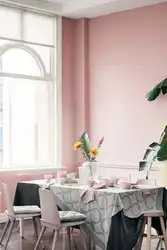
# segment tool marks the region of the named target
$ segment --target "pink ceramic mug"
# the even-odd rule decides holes
[[[128,182],[120,182],[120,188],[125,189],[131,189],[132,184]]]
[[[93,180],[87,180],[87,183],[89,187],[93,187],[95,183],[95,181]]]
[[[44,179],[49,182],[53,177],[53,175],[51,174],[46,174],[45,176],[44,174]]]

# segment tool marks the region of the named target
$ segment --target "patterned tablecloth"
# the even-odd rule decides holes
[[[125,215],[131,218],[136,218],[141,215],[144,211],[157,209],[162,211],[162,202],[163,188],[158,188],[156,187],[145,190],[141,189],[123,190],[119,188],[114,187],[114,188],[103,189],[95,191],[95,200],[89,203],[85,204],[82,202],[80,197],[81,193],[85,187],[81,186],[77,186],[60,185],[56,184],[49,187],[55,195],[58,206],[63,210],[72,210],[83,213],[87,216],[87,219],[84,230],[91,236],[96,244],[102,249],[106,249],[108,239],[110,230],[111,222],[111,217],[123,209]]]

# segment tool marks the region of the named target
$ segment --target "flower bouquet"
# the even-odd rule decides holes
[[[94,179],[96,170],[96,167],[94,166],[98,165],[94,163],[96,163],[96,160],[99,150],[103,143],[104,139],[104,137],[101,138],[97,146],[96,147],[92,147],[89,138],[88,134],[85,131],[81,136],[79,140],[74,144],[74,148],[80,150],[82,154],[84,162],[83,166],[89,166],[90,171],[91,179]]]

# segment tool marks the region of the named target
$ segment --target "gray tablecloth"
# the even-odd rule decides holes
[[[144,211],[157,209],[162,210],[162,202],[163,188],[151,188],[148,190],[122,190],[118,188],[104,189],[95,191],[95,200],[89,203],[85,204],[80,199],[82,188],[78,186],[69,186],[51,185],[51,189],[55,195],[58,206],[63,210],[72,210],[77,211],[83,213],[87,216],[87,220],[85,226],[85,230],[93,239],[96,244],[102,249],[106,249],[110,231],[112,221],[112,217],[121,211],[123,211],[124,215],[130,218],[138,218]]]

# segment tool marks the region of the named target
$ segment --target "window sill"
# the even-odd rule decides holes
[[[39,174],[42,173],[46,173],[50,174],[57,173],[57,172],[62,170],[66,170],[66,168],[65,167],[47,166],[49,167],[45,166],[35,166],[29,167],[25,166],[17,167],[6,167],[2,166],[1,168],[0,166],[0,173],[5,172],[9,172],[19,174],[24,174],[39,173]]]

